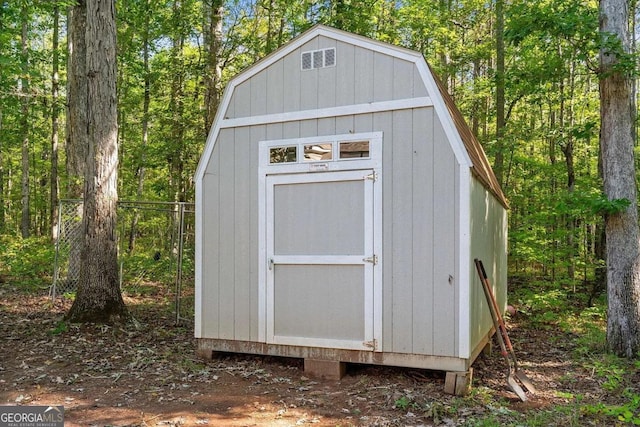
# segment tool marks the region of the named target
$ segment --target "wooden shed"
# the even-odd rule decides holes
[[[482,259],[502,308],[506,305],[507,203],[483,150],[421,54],[318,24],[235,77],[227,86],[196,173],[196,286],[195,333],[199,355],[210,357],[213,352],[235,352],[305,358],[305,368],[330,376],[341,376],[346,362],[402,366],[449,371],[466,371],[492,334],[491,318],[472,260]]]

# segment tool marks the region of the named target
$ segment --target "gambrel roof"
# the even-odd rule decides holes
[[[318,24],[308,30],[236,76],[228,84],[218,110],[196,173],[196,181],[201,180],[207,163],[213,152],[213,148],[221,129],[254,124],[264,123],[268,120],[280,119],[284,122],[286,114],[273,114],[266,116],[248,118],[244,117],[228,117],[227,114],[234,90],[240,85],[287,55],[319,36],[337,40],[414,63],[430,97],[417,99],[415,107],[424,106],[425,99],[429,99],[442,123],[449,142],[460,164],[471,168],[473,174],[496,198],[504,207],[508,208],[508,203],[481,145],[471,131],[453,100],[427,63],[422,54],[418,52]],[[370,102],[371,110],[382,108],[384,103]],[[347,109],[342,113],[341,107],[335,107],[335,115],[347,114]],[[305,118],[305,110],[297,114],[297,119]],[[311,110],[307,113],[310,119],[318,110]],[[388,106],[398,105],[392,103]]]

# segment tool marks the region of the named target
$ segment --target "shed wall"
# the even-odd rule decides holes
[[[383,255],[383,351],[454,356],[456,349],[457,323],[456,283],[453,279],[456,269],[456,203],[459,185],[454,176],[458,166],[432,108],[415,109],[328,119],[222,130],[203,179],[203,257],[202,272],[203,312],[202,333],[204,337],[253,341],[258,338],[258,260],[257,231],[258,214],[257,197],[257,144],[261,140],[375,131],[383,131]]]
[[[506,309],[507,291],[507,212],[492,194],[476,179],[472,177],[471,190],[471,203],[473,207],[471,215],[471,240],[470,257],[471,261],[477,258],[482,261],[502,312]],[[471,348],[475,347],[490,330],[493,327],[488,306],[476,268],[472,262],[470,266],[470,283],[471,337]]]

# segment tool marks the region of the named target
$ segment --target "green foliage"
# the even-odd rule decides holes
[[[403,396],[399,398],[394,402],[394,406],[398,409],[403,410],[403,411],[409,409],[410,407],[417,406],[410,398],[406,396]]]
[[[604,78],[613,73],[617,72],[630,77],[638,76],[638,54],[633,52],[630,53],[623,45],[617,35],[603,32],[600,32],[600,48],[604,55],[614,58],[613,62],[609,66],[606,70],[600,70],[599,77]]]
[[[580,356],[585,356],[603,353],[606,349],[606,303],[602,300],[598,300],[596,305],[584,308],[576,312],[566,315],[560,324],[565,331],[570,332],[575,335],[576,349],[576,354]]]
[[[640,394],[626,390],[624,395],[628,402],[622,405],[609,405],[604,403],[600,403],[593,405],[585,405],[583,409],[588,414],[603,415],[610,419],[622,422],[628,425],[640,425]]]
[[[361,0],[298,2],[282,0],[224,1],[222,44],[218,53],[222,88],[233,76],[318,22],[421,51],[441,78],[483,144],[490,160],[501,154],[505,160],[504,190],[512,205],[509,220],[509,258],[514,272],[574,283],[593,281],[600,264],[596,241],[602,226],[601,213],[613,213],[624,207],[624,201],[606,201],[599,197],[601,185],[597,170],[598,90],[594,64],[601,45],[620,55],[621,44],[615,38],[598,35],[598,6],[596,1],[515,1],[505,4],[506,71],[505,76],[506,127],[499,144],[495,134],[495,9],[485,1],[446,2],[439,0]],[[209,129],[205,128],[203,79],[209,50],[204,1],[186,0],[176,8],[173,3],[117,2],[118,25],[119,199],[193,201],[194,194],[193,175]],[[34,234],[49,234],[50,124],[50,97],[52,9],[70,4],[70,0],[28,3],[29,62],[28,75],[32,96],[30,108],[31,209]],[[15,83],[22,74],[20,57],[21,5],[8,2],[0,10],[0,151],[3,209],[0,213],[0,229],[17,235],[21,195],[14,178],[20,175],[21,109]],[[60,153],[60,189],[69,185],[64,166],[64,153]],[[61,44],[61,83],[64,87],[66,50]],[[145,78],[149,78],[148,113],[144,114]],[[143,145],[143,123],[148,121],[147,138]],[[146,65],[143,52],[149,53]]]
[[[452,404],[445,404],[441,402],[433,400],[426,400],[423,398],[418,398],[410,394],[406,394],[396,399],[393,407],[404,412],[415,412],[420,413],[424,416],[433,420],[436,425],[439,425],[445,417],[455,416],[456,412],[455,402]]]
[[[46,239],[41,237],[35,237],[27,239],[22,239],[5,235],[0,238],[0,274],[6,277],[4,280],[17,289],[23,291],[30,291],[38,289],[45,289],[51,284],[53,269],[54,258],[55,254],[53,245]]]
[[[619,199],[614,199],[610,200],[603,195],[591,200],[590,205],[592,210],[595,214],[606,215],[613,215],[621,212],[625,210],[631,206],[631,201],[625,198]]]
[[[559,420],[568,425],[583,425],[583,417],[588,417],[593,421],[608,425],[623,423],[627,425],[640,425],[640,394],[634,379],[640,367],[640,362],[620,358],[606,352],[606,301],[603,297],[595,300],[593,306],[587,306],[585,298],[567,291],[566,287],[559,282],[535,281],[513,289],[511,299],[528,323],[535,327],[559,329],[564,337],[564,345],[571,345],[576,363],[581,364],[597,383],[603,394],[622,395],[626,398],[626,404],[586,403],[583,395],[561,390],[556,391],[556,396],[570,402],[567,406],[558,405],[543,411],[532,411],[528,413],[526,423],[506,424],[533,426],[557,425]],[[569,370],[561,382],[571,384],[585,380]]]
[[[145,282],[164,283],[170,285],[175,281],[175,260],[171,257],[166,255],[161,255],[157,261],[154,257],[157,252],[137,251],[132,255],[122,254],[119,260],[123,265],[123,272],[125,272],[123,279],[123,285],[128,286],[141,290],[144,286]]]
[[[54,328],[49,331],[50,336],[51,335],[59,335],[68,331],[68,324],[64,321],[59,321]]]

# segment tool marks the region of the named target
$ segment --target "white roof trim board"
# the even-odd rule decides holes
[[[295,121],[333,117],[380,112],[384,111],[419,108],[421,107],[434,106],[430,97],[418,97],[414,98],[349,105],[310,110],[306,110],[291,112],[225,119],[220,124],[220,128],[228,128]]]

